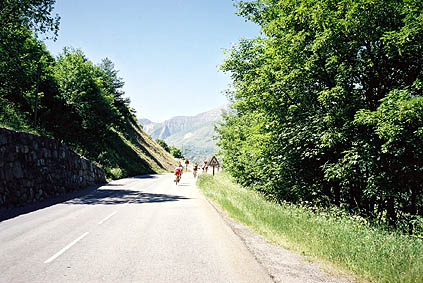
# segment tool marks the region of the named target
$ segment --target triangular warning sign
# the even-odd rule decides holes
[[[219,163],[216,157],[214,156],[213,156],[209,163],[210,166],[219,166]]]

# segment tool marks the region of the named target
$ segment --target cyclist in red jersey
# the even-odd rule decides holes
[[[174,172],[175,178],[175,180],[174,180],[176,184],[176,186],[179,182],[181,178],[182,169],[179,165],[178,167],[176,167]]]

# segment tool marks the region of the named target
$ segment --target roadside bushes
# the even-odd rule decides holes
[[[226,169],[239,183],[253,188],[281,201],[285,200],[295,203],[307,201],[323,206],[337,205],[357,213],[373,221],[395,225],[411,233],[423,215],[422,113],[423,47],[423,3],[419,1],[372,1],[368,0],[335,2],[303,0],[294,2],[262,0],[254,2],[240,1],[239,14],[261,26],[263,37],[242,41],[228,51],[221,69],[231,75],[234,87],[228,91],[231,108],[217,128],[218,140]]]

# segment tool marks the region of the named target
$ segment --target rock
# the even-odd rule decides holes
[[[7,144],[7,137],[2,135],[0,135],[0,145],[4,145]]]
[[[19,206],[38,201],[57,194],[60,194],[89,185],[94,184],[95,181],[103,183],[105,180],[104,170],[88,160],[69,150],[58,141],[25,133],[20,133],[2,128],[0,128],[0,208],[7,207]]]
[[[23,173],[22,168],[20,162],[16,161],[18,162],[15,162],[13,172],[14,177],[19,179],[22,178],[23,178]]]

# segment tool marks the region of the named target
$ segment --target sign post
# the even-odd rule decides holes
[[[216,157],[214,156],[213,156],[209,163],[209,165],[213,167],[213,177],[215,174],[215,166],[219,166],[219,163]]]

